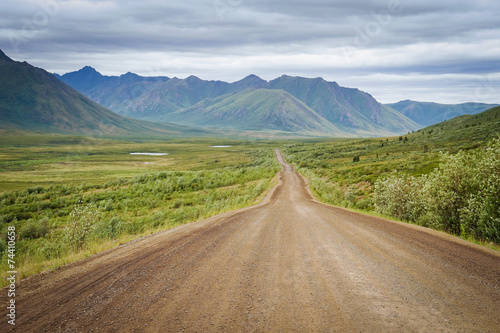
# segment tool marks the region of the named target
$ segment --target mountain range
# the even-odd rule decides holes
[[[62,81],[73,87],[95,101],[122,115],[139,119],[202,127],[235,130],[281,131],[307,135],[343,137],[361,137],[397,135],[421,128],[421,126],[399,112],[378,102],[370,95],[357,89],[345,88],[321,78],[311,79],[284,75],[272,81],[266,81],[254,75],[250,75],[239,81],[232,83],[220,81],[207,81],[194,76],[183,79],[163,77],[143,77],[129,73],[119,76],[104,76],[91,67],[85,67],[78,71],[58,76]]]
[[[51,74],[42,69],[34,67],[26,62],[13,61],[0,50],[0,129],[7,130],[16,130],[71,134],[114,136],[145,136],[166,137],[191,135],[209,133],[205,131],[187,128],[183,126],[168,124],[158,124],[125,117],[119,115],[98,104],[64,83]]]
[[[51,74],[26,62],[14,62],[0,50],[0,129],[7,129],[77,134],[116,136],[161,136],[238,135],[353,137],[389,136],[404,134],[453,116],[478,113],[494,105],[471,103],[459,105],[445,105],[408,101],[385,105],[378,102],[369,94],[356,89],[346,88],[320,78],[308,78],[285,76],[267,82],[252,74],[237,82],[207,81],[194,76],[183,79],[164,77],[143,77],[130,72],[120,76],[104,76],[91,67],[87,66],[78,71],[65,74],[61,76]]]
[[[341,87],[337,83],[318,78],[311,79],[284,75],[271,81],[264,80],[254,75],[250,75],[239,81],[232,83],[220,81],[206,81],[194,76],[183,79],[163,77],[143,77],[130,73],[119,76],[104,76],[91,67],[87,66],[78,71],[58,76],[61,80],[83,93],[95,101],[109,108],[119,114],[135,118],[193,126],[240,130],[273,130],[314,135],[345,137],[389,136],[416,130],[458,116],[469,114],[476,114],[497,106],[497,104],[469,103],[450,105],[406,100],[397,103],[384,105],[378,102],[370,95],[357,89]]]

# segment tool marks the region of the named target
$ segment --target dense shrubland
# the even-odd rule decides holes
[[[417,177],[410,176],[400,173],[393,174],[383,179],[379,179],[375,184],[375,197],[376,209],[382,213],[397,217],[403,220],[442,230],[465,237],[471,237],[500,244],[500,140],[496,139],[485,148],[468,151],[462,151],[454,155],[445,153],[442,157],[443,163],[431,173]]]
[[[271,149],[255,149],[248,152],[251,162],[235,166],[222,166],[208,170],[190,171],[171,171],[143,174],[130,179],[117,178],[104,184],[58,185],[45,187],[37,186],[20,191],[10,191],[0,194],[0,224],[1,230],[0,253],[3,263],[7,263],[6,238],[8,226],[15,226],[17,234],[16,251],[16,265],[22,276],[34,273],[45,268],[50,260],[61,258],[86,250],[91,246],[105,242],[116,241],[127,235],[139,235],[156,230],[167,228],[252,204],[264,192],[272,186],[272,179],[280,169]]]
[[[420,132],[408,136],[408,140],[396,138],[308,143],[297,143],[283,149],[285,156],[310,182],[310,186],[319,200],[334,205],[368,211],[375,211],[405,221],[448,232],[468,239],[500,244],[500,146],[499,139],[481,142],[462,142],[455,144],[451,141],[430,141],[426,139],[428,132],[424,135]]]
[[[375,182],[379,178],[389,174],[394,170],[403,170],[413,175],[425,174],[437,166],[440,161],[440,156],[437,152],[425,151],[420,144],[408,143],[404,139],[393,138],[389,139],[375,139],[325,142],[306,144],[296,144],[283,149],[287,160],[297,168],[310,182],[311,189],[323,202],[339,206],[360,209],[374,209],[373,192]]]

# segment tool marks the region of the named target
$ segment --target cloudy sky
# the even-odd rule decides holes
[[[0,0],[0,48],[14,60],[27,61],[36,66],[61,74],[89,65],[106,75],[119,75],[130,71],[145,76],[166,76],[183,78],[193,74],[203,79],[233,82],[253,73],[269,81],[284,74],[308,77],[321,77],[348,87],[356,87],[371,94],[380,101],[386,103],[407,99],[448,103],[460,103],[468,101],[500,103],[500,0],[357,0],[198,0],[166,0]]]

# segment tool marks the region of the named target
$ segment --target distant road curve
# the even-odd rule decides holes
[[[7,295],[5,288],[0,296],[1,312],[0,332],[225,332],[500,332],[500,254],[434,231],[364,215],[318,203],[311,198],[303,178],[285,162],[280,152],[276,150],[276,156],[283,166],[279,184],[262,204],[182,226],[141,239],[51,272],[22,280],[18,286],[16,327],[8,326],[6,318]]]

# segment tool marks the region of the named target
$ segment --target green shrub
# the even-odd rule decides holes
[[[41,186],[37,186],[29,188],[26,190],[28,194],[35,194],[44,193],[45,189]]]
[[[414,222],[418,220],[422,214],[425,208],[425,202],[422,197],[422,189],[426,180],[425,176],[418,179],[414,177],[396,173],[386,178],[375,183],[375,203],[377,210],[385,214],[393,216],[407,221]]]
[[[444,162],[427,176],[413,177],[400,174],[395,174],[377,181],[375,185],[375,198],[377,211],[426,226],[443,230],[465,237],[471,236],[477,239],[491,241],[500,244],[500,140],[496,139],[490,143],[488,148],[469,151],[461,151],[454,155],[443,154]]]
[[[70,215],[71,218],[64,231],[64,241],[74,250],[79,250],[85,247],[90,235],[92,234],[101,217],[101,211],[94,203],[90,203],[84,206],[82,205],[76,205]]]
[[[95,228],[93,232],[97,238],[102,238],[115,239],[118,235],[122,233],[124,229],[124,223],[120,218],[115,216],[108,220],[104,219],[101,219],[100,223],[96,224]]]
[[[28,220],[26,224],[20,229],[19,234],[20,239],[35,239],[45,237],[49,231],[48,222],[48,218],[44,218],[43,220],[39,221],[32,220]]]
[[[65,242],[61,237],[56,237],[52,239],[45,239],[42,243],[38,249],[38,252],[46,259],[58,258],[69,250],[68,246]]]

